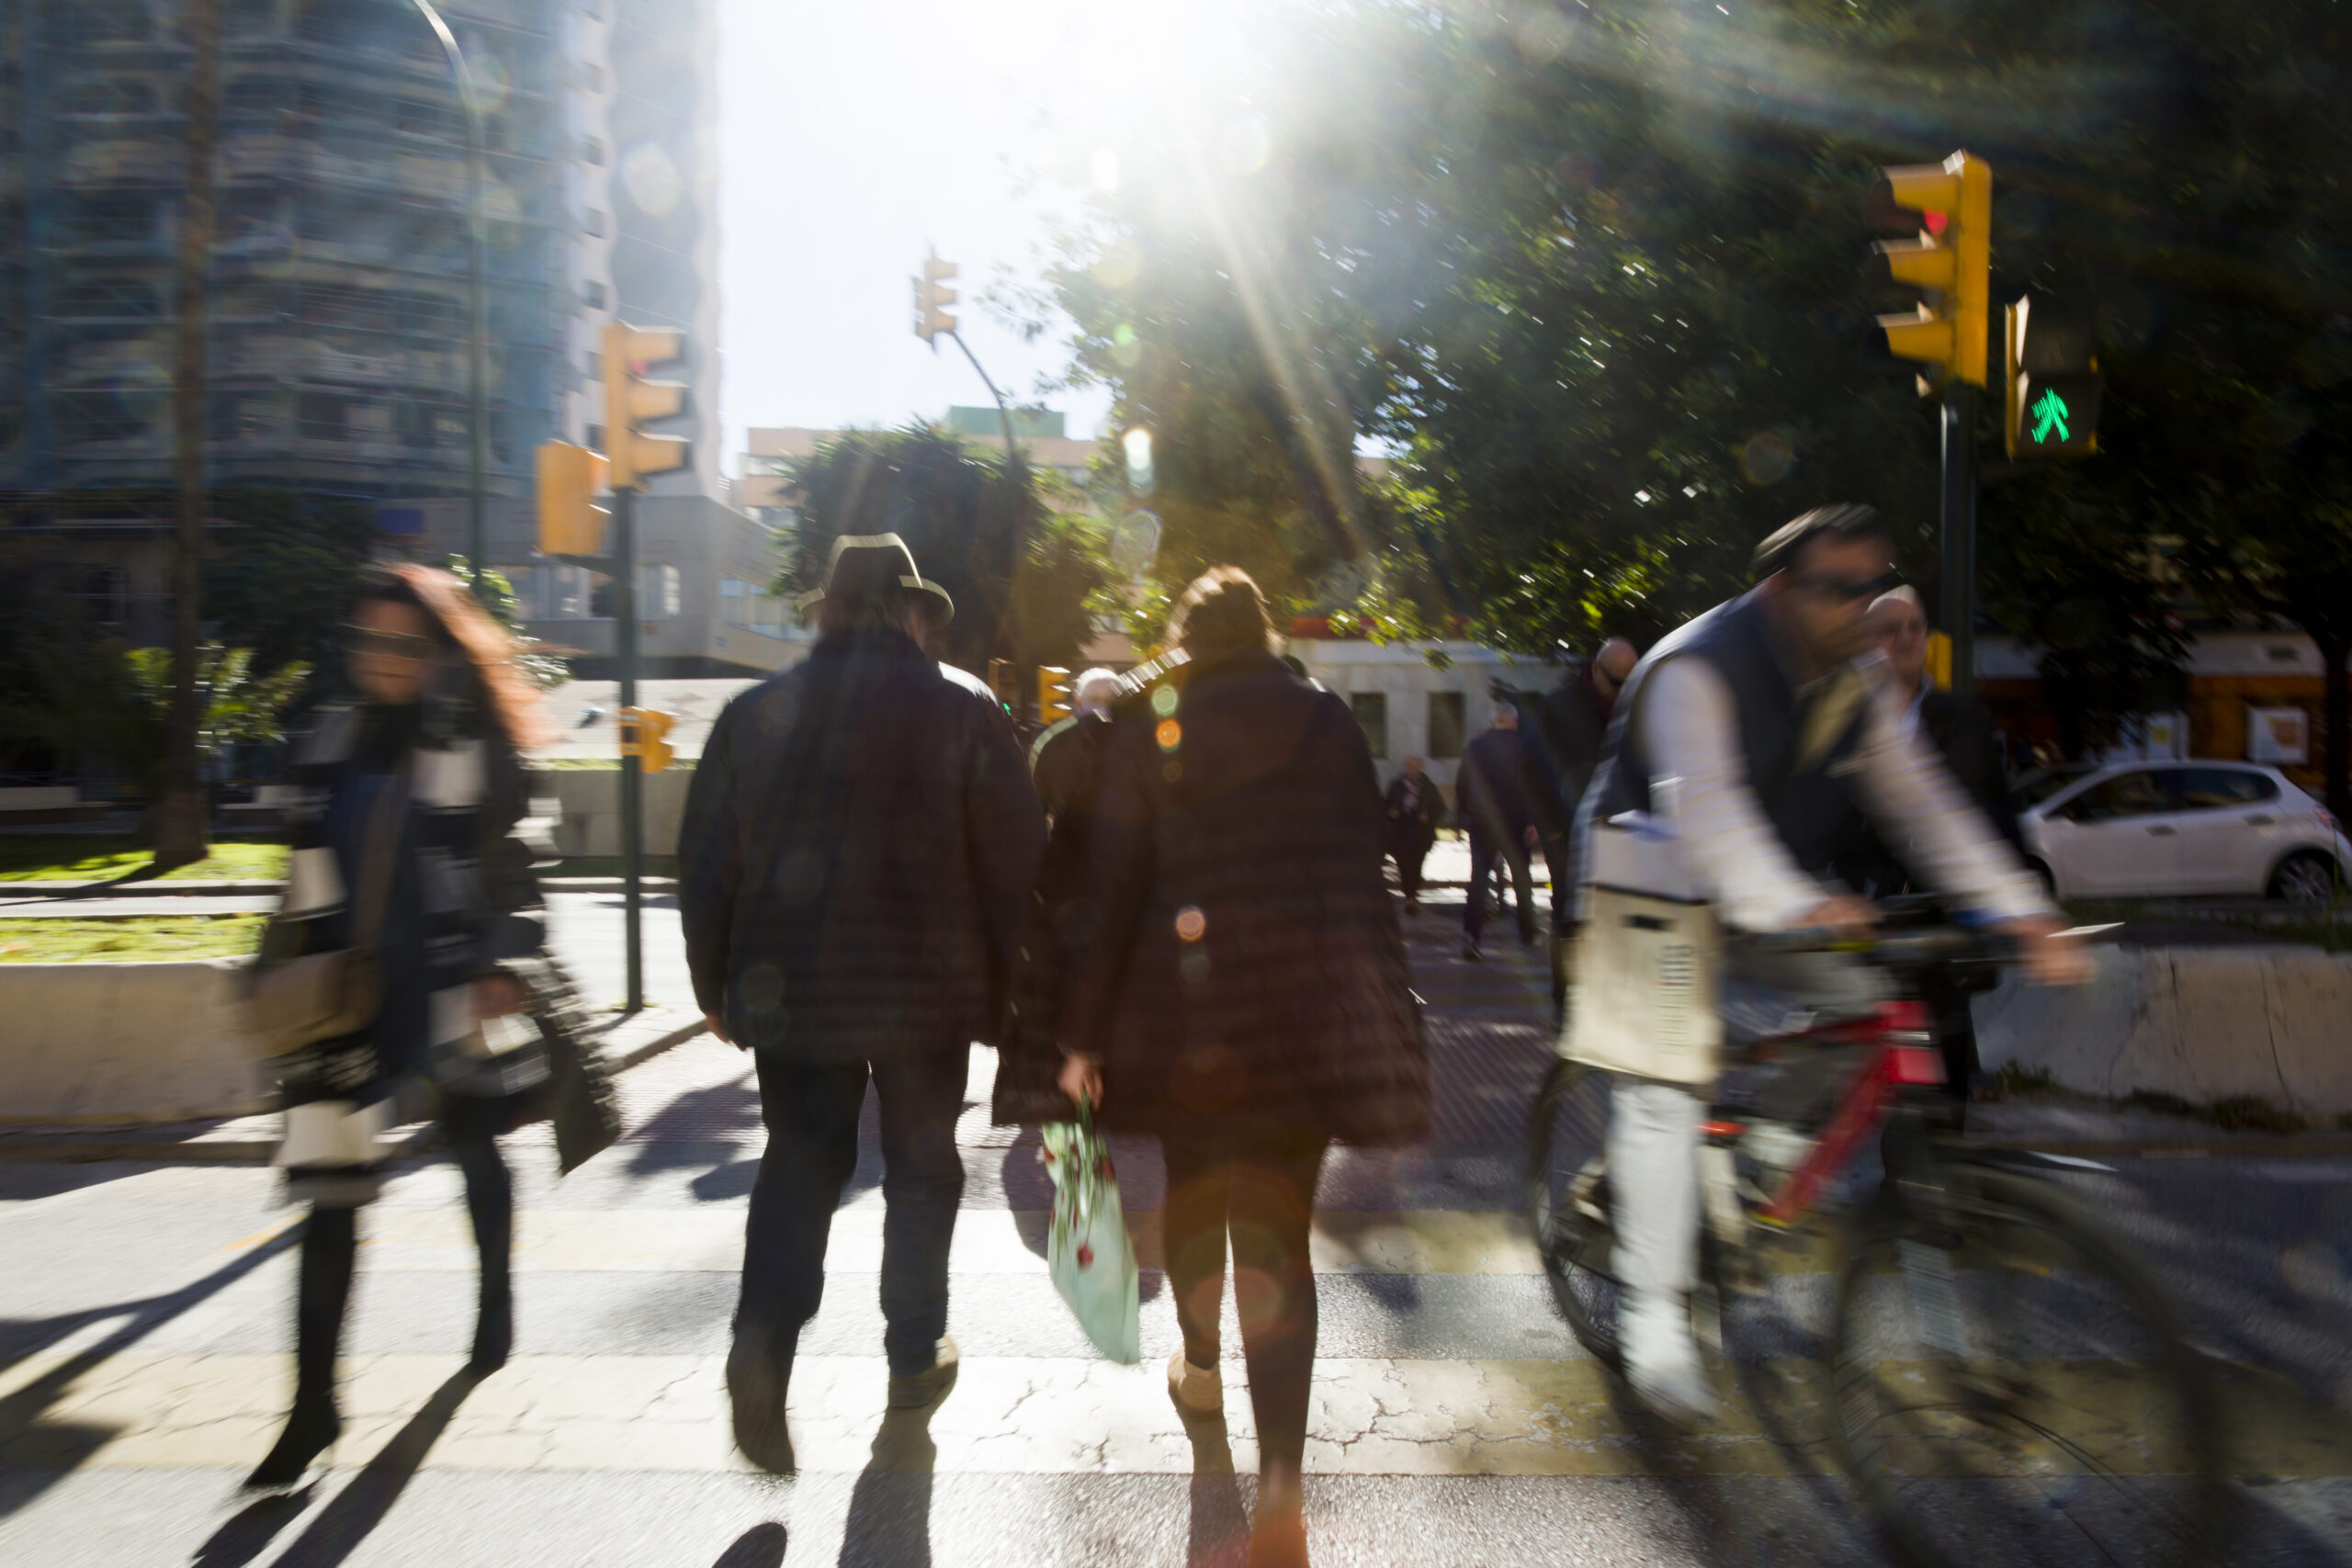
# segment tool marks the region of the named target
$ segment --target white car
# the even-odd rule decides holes
[[[2190,760],[2047,770],[2024,778],[2011,794],[2029,857],[2059,897],[2199,896],[2267,897],[2301,904],[2324,904],[2352,874],[2352,848],[2330,812],[2276,770],[2257,763]]]

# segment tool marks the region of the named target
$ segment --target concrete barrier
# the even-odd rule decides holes
[[[176,1121],[249,1113],[267,1108],[267,1091],[246,1053],[235,987],[243,958],[162,963],[98,963],[0,965],[0,1124],[104,1125]]]
[[[2307,1116],[2332,1118],[2352,1113],[2352,956],[2292,946],[2251,945],[2207,948],[2097,947],[2095,977],[2086,987],[2061,989],[2026,986],[2013,973],[1974,1002],[1982,1061],[1989,1071],[2011,1062],[2047,1068],[2057,1085],[2114,1100],[2151,1091],[2201,1104],[2246,1097]]]
[[[554,799],[560,803],[560,817],[552,833],[555,852],[566,858],[617,858],[621,852],[618,802],[620,773],[617,769],[555,769],[537,771],[531,775],[530,793],[534,799]],[[667,859],[675,855],[686,794],[694,777],[691,770],[675,770],[644,775],[645,851],[649,857]]]

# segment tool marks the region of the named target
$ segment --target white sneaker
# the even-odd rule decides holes
[[[1221,1414],[1223,1407],[1221,1370],[1215,1366],[1204,1369],[1191,1365],[1181,1345],[1169,1361],[1169,1385],[1171,1398],[1180,1407],[1200,1414]]]
[[[1621,1310],[1622,1341],[1626,1379],[1637,1397],[1655,1416],[1679,1426],[1693,1426],[1715,1414],[1716,1397],[1691,1332],[1687,1308],[1679,1299],[1669,1297],[1662,1301],[1634,1299]]]

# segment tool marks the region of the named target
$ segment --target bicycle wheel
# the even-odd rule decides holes
[[[1555,1061],[1538,1093],[1531,1120],[1526,1180],[1529,1210],[1544,1268],[1562,1313],[1584,1348],[1615,1371],[1620,1365],[1617,1329],[1618,1282],[1611,1272],[1613,1230],[1605,1158],[1611,1092],[1609,1074],[1564,1059]]]
[[[2228,1504],[2217,1401],[2154,1277],[2052,1184],[2018,1174],[1964,1165],[1949,1169],[1946,1213],[1933,1216],[1888,1191],[1858,1216],[1837,1301],[1831,1369],[1842,1451],[1895,1556],[1914,1568],[1980,1568],[1990,1563],[2096,1564],[2102,1568],[2186,1568],[2215,1560]]]

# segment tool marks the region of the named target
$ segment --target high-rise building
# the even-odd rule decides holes
[[[466,128],[444,51],[413,0],[227,0],[220,87],[219,230],[209,284],[209,475],[215,484],[252,482],[395,502],[463,496],[469,484]],[[716,432],[715,152],[709,85],[715,56],[712,0],[449,0],[440,6],[469,62],[484,111],[489,353],[486,408],[488,477],[502,565],[517,560],[537,443],[553,436],[599,445],[604,419],[596,377],[602,324],[615,315],[689,333],[698,434]],[[0,0],[0,490],[47,491],[157,485],[169,480],[173,237],[185,179],[186,0]],[[669,494],[716,492],[716,434],[701,440],[695,471],[662,481]],[[437,548],[449,507],[389,505],[388,526],[425,530]]]

